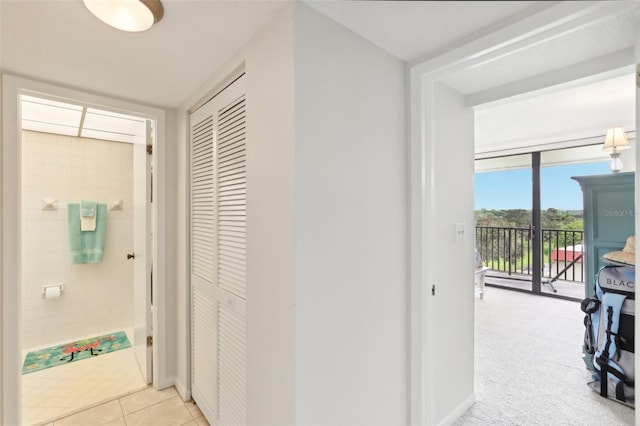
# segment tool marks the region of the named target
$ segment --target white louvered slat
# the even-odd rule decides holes
[[[192,115],[191,158],[191,274],[192,358],[192,393],[206,417],[211,418],[216,409],[215,368],[212,368],[212,363],[216,356],[215,338],[216,334],[216,304],[214,283],[216,266],[215,257],[216,244],[215,239],[214,136],[214,118],[212,114]]]
[[[217,390],[217,416],[220,425],[246,425],[246,324],[244,316],[227,307],[224,303],[219,302],[217,312],[218,335]]]
[[[246,126],[246,114],[243,79],[242,77],[192,114],[191,163],[191,231],[192,339],[192,394],[211,425],[245,425],[247,420],[246,383],[246,324],[247,284],[246,277],[247,255],[247,229]]]
[[[217,241],[218,262],[217,267],[217,279],[219,287],[241,298],[246,300],[246,281],[245,277],[246,255],[246,142],[245,138],[246,130],[246,117],[245,100],[243,96],[222,109],[218,113],[218,135],[216,154],[217,162],[216,166],[217,224],[220,234]],[[228,230],[235,233],[230,235]]]
[[[198,403],[204,411],[215,412],[214,400],[216,400],[215,393],[215,371],[211,366],[216,350],[214,343],[214,338],[216,334],[215,325],[215,304],[213,298],[210,294],[213,289],[209,285],[209,291],[204,290],[195,285],[192,291],[192,343],[193,347],[192,356],[192,381],[193,393],[198,396]]]
[[[215,274],[214,249],[215,251],[214,234],[215,219],[214,212],[214,166],[213,162],[214,152],[214,137],[213,118],[210,114],[202,120],[194,124],[192,128],[192,181],[191,186],[192,200],[191,207],[192,271],[193,275],[197,276],[213,285]]]

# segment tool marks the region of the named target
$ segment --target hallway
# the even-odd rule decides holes
[[[120,426],[210,426],[193,400],[184,403],[173,387],[159,391],[149,387],[141,391],[133,393],[111,401],[57,420],[43,426],[78,426],[97,425]]]

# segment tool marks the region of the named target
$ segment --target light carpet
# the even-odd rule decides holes
[[[586,385],[592,379],[582,360],[583,318],[579,303],[494,288],[485,288],[484,299],[476,299],[475,387],[476,403],[454,424],[459,426],[466,425],[498,425],[521,426],[537,425],[552,426],[558,425],[601,426],[634,425],[634,409],[601,397]]]

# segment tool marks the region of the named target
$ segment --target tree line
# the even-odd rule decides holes
[[[516,209],[494,210],[481,209],[475,211],[475,220],[476,226],[490,226],[520,228],[527,228],[532,222],[532,211],[525,209]],[[583,217],[582,210],[561,210],[552,208],[541,211],[541,225],[543,229],[583,230]]]

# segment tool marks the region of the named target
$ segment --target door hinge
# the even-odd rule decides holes
[[[147,336],[146,339],[146,343],[147,347],[151,347],[153,344],[153,337],[151,336]]]
[[[153,145],[149,144],[150,145],[146,145],[146,151],[148,155],[152,155],[153,153]]]

